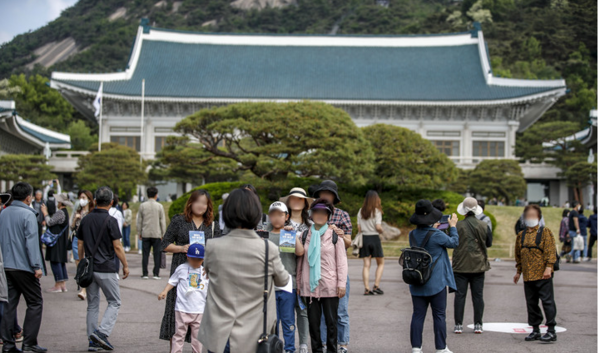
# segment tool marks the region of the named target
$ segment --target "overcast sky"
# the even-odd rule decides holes
[[[75,4],[78,0],[0,0],[0,44],[10,41],[16,35],[40,28],[49,22],[57,18],[63,10]]]

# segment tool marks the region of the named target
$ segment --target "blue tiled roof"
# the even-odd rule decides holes
[[[65,144],[65,143],[69,144],[70,142],[71,141],[59,139],[51,136],[46,135],[37,131],[31,129],[21,124],[19,124],[19,128],[20,128],[25,132],[29,134],[43,142],[46,142],[54,144]]]
[[[377,100],[426,101],[493,100],[516,98],[552,90],[560,87],[512,87],[488,85],[483,74],[477,44],[426,47],[287,46],[191,44],[144,39],[135,72],[130,80],[104,82],[104,93],[128,96],[141,96],[141,80],[146,79],[145,91],[146,97],[220,98],[245,99]],[[99,81],[54,80],[92,91],[98,91]]]

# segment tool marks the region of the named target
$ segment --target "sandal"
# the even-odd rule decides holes
[[[374,295],[374,292],[368,289],[365,289],[364,295],[366,296],[369,295]]]
[[[375,293],[381,295],[385,294],[384,293],[378,286],[374,286],[373,291]]]

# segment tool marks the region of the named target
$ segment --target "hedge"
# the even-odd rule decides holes
[[[420,199],[426,199],[433,200],[439,198],[443,199],[449,206],[445,213],[456,212],[456,206],[465,199],[462,195],[449,191],[431,190],[412,190],[388,189],[380,192],[384,212],[383,220],[395,226],[410,226],[408,220],[414,211],[414,204]],[[318,184],[320,180],[309,178],[295,178],[273,183],[258,179],[253,179],[249,182],[255,186],[259,194],[265,213],[271,203],[286,195],[292,187],[301,187],[307,190],[310,185]],[[169,209],[169,217],[182,212],[186,202],[193,190],[204,189],[210,194],[213,201],[213,209],[217,210],[218,206],[222,204],[222,195],[246,183],[247,182],[218,182],[200,186],[183,195],[173,202]],[[351,188],[343,185],[338,185],[341,202],[338,207],[349,212],[352,220],[354,232],[356,233],[356,216],[364,201],[364,196],[370,187]],[[494,230],[496,225],[496,220],[490,213],[485,212],[491,218]]]

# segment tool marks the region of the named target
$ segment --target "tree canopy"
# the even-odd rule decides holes
[[[140,166],[140,156],[136,151],[128,147],[119,145],[114,143],[102,143],[102,151],[97,152],[97,145],[90,147],[90,154],[80,157],[78,163],[78,172],[74,177],[80,189],[85,189],[94,190],[101,186],[109,186],[120,198],[129,199],[135,192],[137,185],[144,184],[147,179],[146,167],[145,162]]]
[[[371,144],[375,157],[375,170],[370,180],[381,190],[384,185],[395,185],[402,188],[413,189],[438,189],[455,180],[458,172],[454,164],[446,155],[442,153],[429,141],[423,138],[417,133],[405,128],[383,124],[377,124],[362,128],[364,134]]]
[[[518,161],[514,160],[502,159],[504,160],[482,160],[470,174],[470,183],[469,192],[490,198],[505,199],[507,205],[518,198],[523,197],[527,189],[526,183]]]
[[[44,180],[49,180],[57,178],[51,171],[52,167],[46,164],[46,157],[39,155],[11,154],[0,155],[0,180],[17,182],[22,181],[29,183],[35,188],[42,188]]]
[[[304,101],[285,103],[240,103],[227,106],[201,110],[176,124],[175,131],[196,138],[206,152],[212,154],[205,161],[214,156],[236,161],[236,171],[249,171],[258,177],[270,180],[285,179],[289,173],[303,177],[318,176],[324,178],[331,178],[355,184],[364,184],[373,169],[373,153],[369,144],[347,113],[342,110],[321,102]]]

